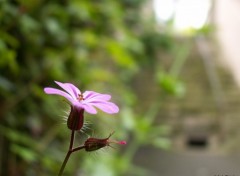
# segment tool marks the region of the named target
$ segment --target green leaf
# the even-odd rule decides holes
[[[4,127],[5,126],[0,126],[0,132],[10,140],[16,143],[23,144],[27,146],[33,147],[36,146],[37,142],[38,141],[33,140],[30,136],[21,132],[17,130],[12,129]]]
[[[170,75],[163,73],[159,73],[157,77],[158,79],[159,84],[162,90],[171,95],[176,95],[174,96],[182,97],[185,93],[185,87],[183,83],[184,82],[182,82],[176,78]]]
[[[128,52],[128,51],[124,49],[124,48],[119,42],[111,40],[107,40],[106,44],[106,48],[113,59],[117,64],[123,67],[135,70],[137,69],[137,67],[136,63],[132,57]]]
[[[29,162],[33,162],[37,160],[38,156],[37,158],[37,153],[28,148],[24,147],[14,144],[11,147],[12,152],[18,155],[25,160]]]
[[[123,107],[121,111],[121,116],[122,122],[124,127],[129,130],[133,130],[133,129],[135,126],[135,121],[134,116],[132,111],[133,110],[127,107]]]

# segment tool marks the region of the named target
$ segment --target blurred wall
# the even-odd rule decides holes
[[[220,45],[219,54],[221,54],[223,63],[230,69],[238,85],[240,86],[240,48],[239,50],[240,42],[240,1],[238,0],[215,0],[215,4],[214,19],[217,29],[217,38],[218,40]]]

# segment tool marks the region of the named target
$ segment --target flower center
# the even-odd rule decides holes
[[[83,94],[78,94],[78,98],[76,98],[80,101],[84,100]]]

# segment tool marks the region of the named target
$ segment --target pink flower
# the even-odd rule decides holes
[[[69,116],[67,120],[67,125],[69,129],[74,130],[79,130],[83,127],[84,121],[84,110],[89,113],[92,114],[96,114],[97,112],[96,108],[100,109],[105,112],[109,114],[113,114],[118,112],[119,110],[118,106],[113,103],[108,101],[111,99],[111,96],[107,94],[102,94],[92,91],[85,91],[83,94],[77,87],[70,83],[63,83],[55,81],[55,83],[59,85],[64,91],[54,88],[49,88],[51,87],[44,88],[44,92],[48,94],[54,94],[59,95],[64,97],[70,102],[71,106],[71,110]]]
[[[111,96],[107,94],[102,94],[92,91],[85,91],[83,94],[77,87],[70,83],[63,83],[55,81],[55,83],[61,87],[64,91],[54,88],[49,88],[51,87],[44,88],[44,92],[48,94],[56,94],[64,97],[70,102],[73,107],[79,109],[83,109],[87,112],[91,114],[96,114],[97,112],[96,108],[97,108],[109,114],[111,114],[118,113],[119,109],[118,106],[111,102],[108,101],[111,99]]]

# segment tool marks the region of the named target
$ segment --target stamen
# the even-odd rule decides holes
[[[84,100],[83,94],[78,94],[78,98],[76,98],[80,101]]]

